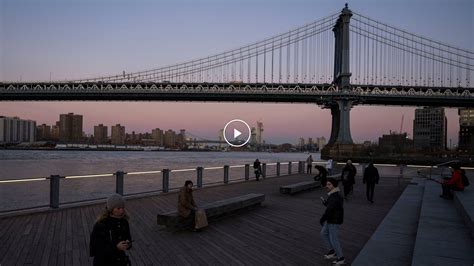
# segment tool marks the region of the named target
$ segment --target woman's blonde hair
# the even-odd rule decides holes
[[[102,222],[102,221],[111,216],[113,210],[110,210],[105,207],[97,218],[96,221],[98,223]],[[122,218],[126,219],[127,221],[129,218],[129,217],[126,211],[124,209],[124,214]]]

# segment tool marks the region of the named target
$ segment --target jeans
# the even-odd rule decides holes
[[[321,230],[320,234],[322,238],[326,244],[327,248],[335,250],[336,254],[338,258],[343,257],[342,249],[338,238],[338,234],[339,224],[331,224],[326,222]]]
[[[312,172],[312,164],[308,164],[307,167],[307,174],[311,174]]]

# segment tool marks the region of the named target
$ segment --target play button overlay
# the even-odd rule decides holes
[[[235,119],[230,121],[225,125],[223,135],[224,138],[227,143],[228,144],[233,147],[241,147],[245,145],[250,141],[251,135],[251,131],[249,125],[244,121],[239,119]]]
[[[234,130],[234,140],[236,138],[242,134],[239,130],[235,129]]]

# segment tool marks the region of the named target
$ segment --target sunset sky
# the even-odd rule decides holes
[[[473,34],[474,30],[474,0],[399,0],[395,1],[365,0],[352,1],[324,0],[166,0],[159,1],[142,0],[0,0],[0,81],[25,81],[40,80],[44,81],[55,80],[76,79],[156,68],[210,55],[259,41],[324,17],[341,10],[347,1],[351,10],[395,27],[462,48],[474,50]],[[92,133],[94,125],[101,123],[109,126],[119,123],[125,126],[128,133],[150,131],[154,128],[179,130],[183,128],[197,136],[215,139],[218,131],[228,121],[236,118],[245,120],[253,127],[258,119],[264,122],[264,137],[269,143],[296,142],[299,137],[330,137],[331,111],[312,104],[280,104],[149,102],[0,102],[0,115],[36,120],[38,124],[52,124],[59,119],[59,114],[72,112],[84,115],[84,132]],[[376,140],[383,134],[400,130],[402,114],[404,116],[403,131],[408,132],[411,138],[414,113],[414,107],[356,106],[351,110],[351,130],[354,141]],[[448,143],[457,144],[459,126],[457,109],[447,109],[448,125]]]

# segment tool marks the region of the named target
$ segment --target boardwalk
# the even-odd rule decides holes
[[[169,233],[156,224],[156,214],[176,208],[177,193],[128,200],[126,207],[131,217],[131,229],[134,240],[134,247],[129,253],[134,265],[273,265],[277,264],[298,265],[331,265],[321,257],[326,250],[319,236],[319,219],[324,211],[324,207],[320,203],[319,197],[325,195],[325,190],[319,189],[290,196],[279,194],[279,186],[310,179],[302,174],[268,179],[258,182],[253,181],[196,190],[195,197],[198,204],[253,192],[267,194],[263,206],[212,222],[205,231],[195,233],[191,232]],[[96,217],[103,208],[103,204],[87,206],[0,219],[0,262],[1,266],[14,265],[91,265],[92,261],[88,254],[89,235]],[[345,220],[340,232],[340,236],[346,259],[350,263],[362,248],[406,186],[406,181],[399,187],[395,178],[386,178],[376,187],[375,204],[371,205],[365,200],[365,189],[359,178],[355,187],[355,194],[351,200],[345,204]]]

